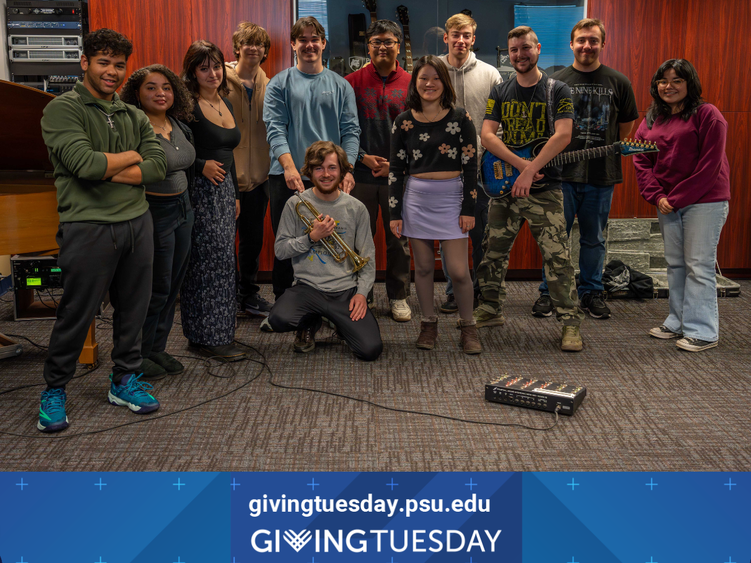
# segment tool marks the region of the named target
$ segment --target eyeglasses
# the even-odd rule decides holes
[[[383,41],[379,40],[370,40],[372,41],[368,41],[369,45],[379,48],[384,45],[386,48],[390,48],[399,43],[397,42],[399,41],[391,40],[387,40]]]
[[[671,80],[663,79],[656,80],[656,86],[664,88],[669,84],[674,87],[679,87],[683,86],[686,82],[686,80],[681,78],[676,78]]]

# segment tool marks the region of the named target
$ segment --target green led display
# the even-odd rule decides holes
[[[61,272],[61,268],[53,268],[52,267],[51,272],[55,273],[59,273]]]
[[[41,278],[28,278],[27,277],[26,282],[27,287],[30,286],[41,286],[42,282]]]

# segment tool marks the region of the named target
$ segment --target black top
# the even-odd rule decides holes
[[[565,151],[578,150],[611,145],[619,140],[619,124],[634,121],[639,117],[634,94],[629,80],[622,73],[601,64],[596,70],[589,72],[581,72],[570,66],[555,73],[553,77],[568,84],[571,90],[574,110],[574,119],[571,143]],[[604,157],[581,161],[564,165],[562,177],[563,181],[609,186],[622,182],[621,156],[614,154]]]
[[[215,160],[221,162],[225,172],[231,175],[234,186],[236,199],[239,199],[239,190],[233,154],[234,148],[240,143],[241,133],[238,127],[226,128],[215,124],[206,118],[200,109],[200,105],[196,103],[194,109],[195,120],[189,123],[195,139],[196,159],[196,171],[201,174],[207,160]],[[227,107],[234,117],[233,106],[227,98],[222,98]]]
[[[477,137],[475,127],[467,111],[463,108],[452,108],[442,120],[430,123],[423,123],[414,118],[411,109],[401,113],[394,122],[391,132],[389,187],[389,201],[392,220],[401,220],[402,200],[406,175],[442,171],[456,171],[462,173],[464,185],[462,207],[460,212],[461,216],[474,216],[474,206],[477,193],[477,148],[475,144]]]
[[[529,87],[523,87],[518,84],[516,77],[495,86],[491,91],[486,109],[485,120],[499,122],[503,132],[502,140],[508,148],[520,147],[540,138],[549,138],[551,134],[547,116],[547,75],[542,72],[542,77],[536,85]],[[574,118],[570,89],[564,82],[555,81],[552,94],[553,108],[552,114],[554,121],[565,118],[570,119]],[[562,166],[551,166],[542,169],[545,177],[542,188],[530,190],[537,193],[560,188]]]

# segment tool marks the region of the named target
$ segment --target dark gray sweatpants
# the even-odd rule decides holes
[[[98,224],[78,222],[60,224],[56,239],[60,247],[58,264],[62,271],[63,295],[57,310],[57,317],[49,343],[48,356],[44,366],[44,378],[50,388],[63,388],[74,376],[77,359],[82,349],[89,327],[108,290],[113,308],[113,382],[118,383],[124,375],[138,371],[141,364],[141,331],[148,309],[151,293],[154,246],[152,214],[148,211],[141,216],[129,221],[111,224]]]

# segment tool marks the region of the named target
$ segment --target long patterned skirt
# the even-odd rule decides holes
[[[181,292],[181,316],[184,336],[192,343],[214,346],[226,345],[232,342],[234,337],[236,314],[235,235],[235,194],[231,176],[227,174],[223,182],[216,187],[204,176],[198,175],[190,195],[195,217],[189,266]]]

